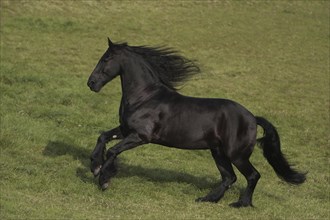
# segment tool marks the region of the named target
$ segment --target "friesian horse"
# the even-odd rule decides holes
[[[281,151],[280,140],[277,130],[269,121],[262,117],[255,116],[241,105],[228,99],[198,98],[185,96],[177,92],[176,86],[193,74],[198,73],[199,69],[195,62],[180,55],[171,48],[142,46],[130,46],[126,43],[113,43],[108,37],[108,48],[99,61],[89,78],[87,84],[92,91],[99,92],[102,87],[117,76],[121,79],[122,96],[119,111],[119,126],[103,133],[99,137],[95,148],[91,156],[91,170],[95,176],[99,176],[99,184],[104,191],[108,187],[110,178],[116,174],[115,158],[121,153],[144,144],[151,143],[182,149],[209,149],[211,153],[222,178],[220,184],[206,196],[197,199],[196,201],[218,202],[223,196],[226,190],[237,180],[232,165],[236,167],[243,174],[247,181],[247,186],[237,202],[231,204],[232,207],[241,207],[252,206],[252,196],[260,175],[249,160],[256,143],[259,142],[263,150],[263,154],[278,176],[290,184],[302,184],[305,180],[305,173],[301,173],[294,170],[285,158]],[[114,139],[121,140],[105,153],[107,143]],[[264,129],[264,136],[257,140],[257,124]]]

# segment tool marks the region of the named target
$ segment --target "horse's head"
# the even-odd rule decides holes
[[[107,50],[103,55],[94,69],[89,78],[87,84],[91,90],[95,92],[99,92],[104,85],[113,79],[120,74],[120,68],[121,70],[118,53],[117,53],[116,48],[115,50],[116,45],[112,43],[110,39],[108,37],[108,44],[109,46]]]

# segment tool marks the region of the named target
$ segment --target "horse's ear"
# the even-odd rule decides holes
[[[108,43],[109,49],[113,44],[109,37],[108,38]]]

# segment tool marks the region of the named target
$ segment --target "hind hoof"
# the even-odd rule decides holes
[[[242,202],[243,201],[239,201],[237,202],[232,203],[228,206],[235,208],[252,207],[254,206],[250,203]]]
[[[195,202],[207,202],[216,203],[221,199],[217,198],[216,198],[205,196],[206,197],[201,197],[196,199]]]

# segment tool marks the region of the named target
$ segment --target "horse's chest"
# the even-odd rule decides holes
[[[155,135],[157,135],[159,129],[158,129],[160,121],[159,113],[156,111],[151,111],[150,109],[146,109],[134,111],[132,111],[129,109],[123,109],[120,116],[121,126],[125,128],[125,130],[129,130],[130,132],[134,132],[138,133],[141,137],[147,141],[150,141],[155,138]]]

